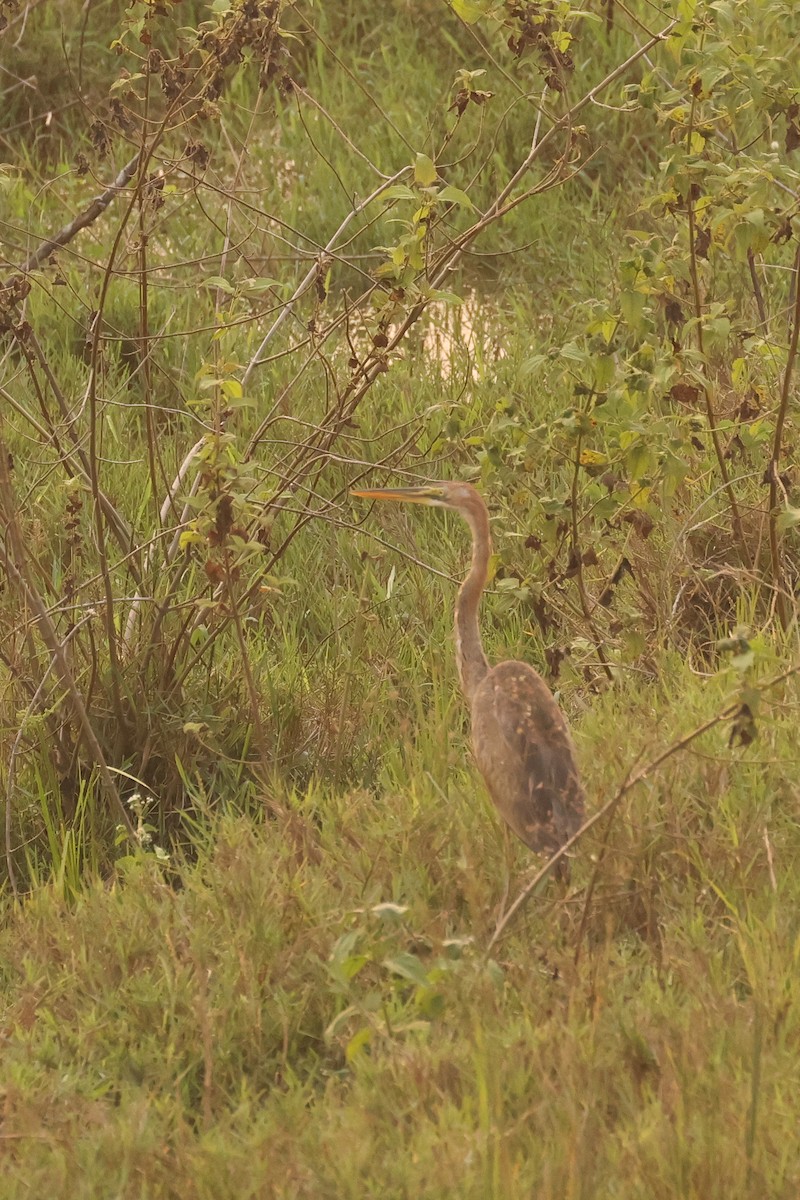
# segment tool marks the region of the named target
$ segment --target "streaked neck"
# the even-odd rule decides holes
[[[460,588],[455,608],[455,630],[456,662],[462,689],[467,699],[471,700],[475,691],[488,672],[489,666],[483,650],[478,621],[478,613],[481,595],[487,579],[489,557],[492,550],[488,515],[482,503],[464,514],[472,532],[472,559],[471,568]]]

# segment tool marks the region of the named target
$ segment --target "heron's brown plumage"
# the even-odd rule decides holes
[[[572,739],[565,719],[543,679],[527,663],[506,660],[490,670],[472,697],[472,735],[475,758],[497,809],[512,831],[534,851],[553,855],[577,830],[583,821],[584,803]]]
[[[472,736],[475,758],[497,810],[515,834],[533,850],[552,855],[579,829],[584,817],[584,798],[572,740],[566,720],[545,682],[533,668],[520,661],[506,661],[490,668],[482,647],[478,619],[480,597],[486,582],[491,546],[488,512],[480,494],[470,484],[438,482],[423,487],[361,491],[352,494],[369,498],[414,502],[454,509],[468,522],[472,533],[472,559],[470,571],[461,586],[455,608],[456,658],[461,685],[471,709]]]

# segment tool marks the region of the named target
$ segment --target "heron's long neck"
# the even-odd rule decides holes
[[[460,588],[455,608],[455,638],[457,667],[463,692],[469,700],[489,669],[482,645],[478,621],[478,612],[481,595],[487,579],[488,563],[491,552],[491,542],[488,515],[481,504],[481,508],[463,514],[471,527],[473,541],[471,569]]]

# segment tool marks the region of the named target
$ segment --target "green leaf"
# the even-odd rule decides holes
[[[612,381],[615,373],[615,361],[613,356],[609,355],[597,355],[594,360],[594,386],[597,391],[605,391]]]
[[[437,198],[442,201],[448,202],[472,211],[474,210],[474,206],[468,195],[460,189],[450,185],[448,185],[439,192]]]
[[[434,1020],[443,1014],[445,1007],[445,999],[441,992],[433,988],[425,987],[419,989],[414,999],[417,1007],[421,1014],[428,1020]]]
[[[423,964],[416,955],[406,952],[401,952],[384,960],[383,965],[389,971],[420,986],[426,987],[429,983],[428,974]]]
[[[520,366],[520,375],[524,378],[533,373],[548,360],[548,356],[544,354],[534,354],[522,362]]]
[[[417,196],[409,186],[404,184],[397,184],[386,189],[382,194],[382,198],[387,199],[417,200]]]
[[[221,390],[228,400],[241,400],[243,396],[243,389],[241,383],[235,379],[227,379],[222,381]]]
[[[144,78],[143,73],[138,72],[131,75],[118,79],[112,83],[109,89],[109,93],[114,93],[123,89],[138,80]]]
[[[197,531],[193,529],[187,529],[182,531],[179,537],[179,549],[184,550],[191,545],[201,544],[205,542],[205,537]]]
[[[788,506],[778,514],[776,521],[776,527],[778,531],[783,532],[800,524],[800,508]]]
[[[341,936],[337,941],[331,953],[329,960],[329,968],[333,976],[340,982],[348,982],[356,976],[369,960],[369,955],[357,952],[357,947],[362,933],[358,930],[353,930]]]
[[[626,462],[628,471],[632,480],[639,481],[647,474],[652,464],[652,455],[646,444],[640,440],[633,443],[629,448],[626,454]]]
[[[345,1058],[348,1063],[352,1063],[358,1056],[370,1043],[372,1036],[372,1031],[369,1026],[365,1026],[354,1035],[349,1041],[345,1049]]]
[[[713,339],[722,341],[729,337],[731,330],[731,323],[730,318],[724,316],[714,318],[706,322],[704,327],[706,333]]]
[[[258,295],[276,289],[283,289],[287,286],[286,283],[272,278],[261,277],[245,278],[239,284],[240,290],[247,294]]]
[[[464,298],[455,293],[433,289],[426,289],[425,294],[429,300],[452,306],[461,306],[464,302]]]
[[[438,177],[437,171],[435,165],[431,159],[426,155],[418,153],[415,160],[415,181],[419,186],[426,187],[432,186],[436,181]]]
[[[731,380],[734,388],[738,391],[742,391],[746,385],[748,377],[747,363],[745,359],[741,357],[737,357],[733,361],[731,368]]]
[[[474,24],[486,14],[491,4],[485,0],[451,0],[453,10],[458,17],[467,24]]]
[[[214,276],[206,278],[203,282],[201,286],[214,290],[218,289],[230,294],[235,294],[235,289],[227,280],[220,276]]]
[[[620,299],[620,305],[623,318],[635,332],[640,332],[643,326],[643,318],[645,297],[641,292],[622,292]]]

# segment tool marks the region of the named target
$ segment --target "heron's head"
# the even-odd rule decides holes
[[[369,499],[395,501],[447,508],[464,514],[472,509],[476,503],[482,506],[480,495],[472,485],[460,482],[438,481],[425,485],[405,488],[358,490],[350,491],[352,496]]]

